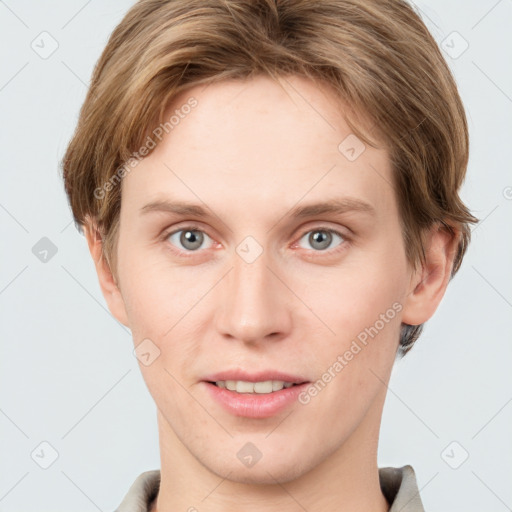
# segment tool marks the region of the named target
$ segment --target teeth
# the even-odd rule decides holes
[[[268,381],[257,382],[237,381],[228,380],[226,381],[218,381],[215,383],[218,387],[227,389],[231,391],[235,391],[238,393],[245,393],[268,394],[273,392],[282,390],[284,388],[291,388],[294,384],[290,382],[268,380]]]
[[[236,392],[239,393],[250,393],[254,392],[254,383],[247,382],[241,381],[236,381]]]
[[[254,388],[254,393],[260,393],[265,394],[273,392],[273,381],[263,381],[265,382],[260,382],[254,383],[253,389]]]

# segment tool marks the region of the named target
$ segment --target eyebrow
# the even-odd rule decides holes
[[[348,197],[336,199],[294,207],[286,216],[293,218],[305,218],[325,214],[341,214],[353,211],[365,213],[375,216],[376,212],[373,206],[368,203],[356,198]],[[179,201],[157,200],[144,205],[141,209],[141,214],[145,214],[151,212],[161,212],[172,213],[180,215],[188,215],[205,218],[211,215],[202,205]]]

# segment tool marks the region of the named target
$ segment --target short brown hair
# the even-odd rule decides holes
[[[469,151],[467,121],[454,79],[435,41],[417,13],[405,0],[139,0],[128,12],[112,34],[94,70],[89,90],[81,111],[77,127],[62,162],[65,186],[77,228],[92,218],[103,241],[103,252],[114,274],[116,267],[116,247],[121,199],[121,186],[109,187],[100,199],[94,192],[105,185],[142,144],[155,125],[162,123],[165,109],[177,94],[190,87],[230,79],[244,79],[261,73],[273,78],[290,74],[300,75],[328,85],[355,117],[362,113],[369,120],[389,151],[407,258],[414,267],[424,262],[424,234],[437,222],[460,238],[451,277],[459,268],[470,239],[470,223],[477,222],[458,195],[465,176]],[[422,326],[402,325],[400,351],[403,356],[421,333]],[[346,120],[354,134],[372,147],[378,147],[375,141],[347,116]]]

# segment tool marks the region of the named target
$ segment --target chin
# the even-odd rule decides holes
[[[309,470],[304,465],[304,460],[272,461],[262,458],[253,467],[247,468],[240,463],[224,462],[221,467],[209,467],[208,469],[220,477],[232,482],[243,484],[258,485],[268,485],[283,484],[294,480],[298,478]]]

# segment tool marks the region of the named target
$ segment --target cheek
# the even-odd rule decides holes
[[[401,305],[406,287],[406,270],[405,257],[398,251],[392,248],[388,250],[384,247],[379,250],[346,261],[338,268],[324,269],[317,276],[310,272],[309,283],[314,283],[304,288],[304,294],[312,308],[316,311],[333,333],[327,339],[331,338],[338,348],[355,338],[366,329],[376,324],[379,329],[387,332],[392,330],[396,331],[396,324],[399,324]],[[385,319],[380,321],[382,314]],[[383,329],[382,321],[386,324]]]
[[[184,307],[192,305],[199,291],[201,280],[193,276],[193,271],[172,266],[159,251],[147,251],[136,247],[132,249],[126,244],[127,250],[119,260],[119,269],[122,293],[127,313],[131,323],[135,341],[141,336],[146,337],[152,336],[156,339],[163,339],[186,312]]]
[[[322,348],[313,355],[315,366],[318,370],[317,395],[311,398],[311,416],[323,415],[326,428],[339,431],[341,435],[345,435],[360,422],[383,387],[381,380],[385,381],[393,364],[399,339],[401,312],[401,292],[405,281],[401,264],[393,263],[393,258],[384,257],[359,260],[358,264],[335,270],[325,279],[322,293],[312,291],[309,296],[313,308],[335,334],[322,330],[327,336],[316,336],[317,345]],[[387,254],[400,259],[400,254],[391,252]],[[331,412],[327,417],[324,413],[327,409]],[[321,438],[323,429],[317,433]]]
[[[161,384],[155,383],[162,380],[167,388],[176,386],[169,373],[176,377],[181,383],[186,381],[184,370],[190,367],[190,361],[195,361],[200,354],[200,341],[206,338],[203,331],[209,322],[211,298],[208,293],[216,277],[191,267],[172,267],[166,258],[141,251],[140,255],[133,251],[120,264],[120,276],[123,297],[132,333],[134,345],[137,346],[147,339],[151,340],[159,357],[149,366],[139,365],[149,387],[159,388]]]
[[[180,269],[173,269],[161,262],[146,258],[137,258],[136,253],[123,261],[123,274],[120,278],[122,285],[123,297],[132,332],[134,347],[142,347],[138,351],[140,370],[149,391],[156,403],[161,405],[164,412],[184,408],[189,401],[190,397],[183,387],[188,385],[186,369],[190,367],[190,362],[195,360],[199,351],[199,340],[204,337],[197,330],[202,324],[197,318],[204,314],[200,300],[205,293],[198,281],[191,280],[192,275]],[[146,350],[146,346],[153,359],[150,364],[145,365],[139,354]]]

